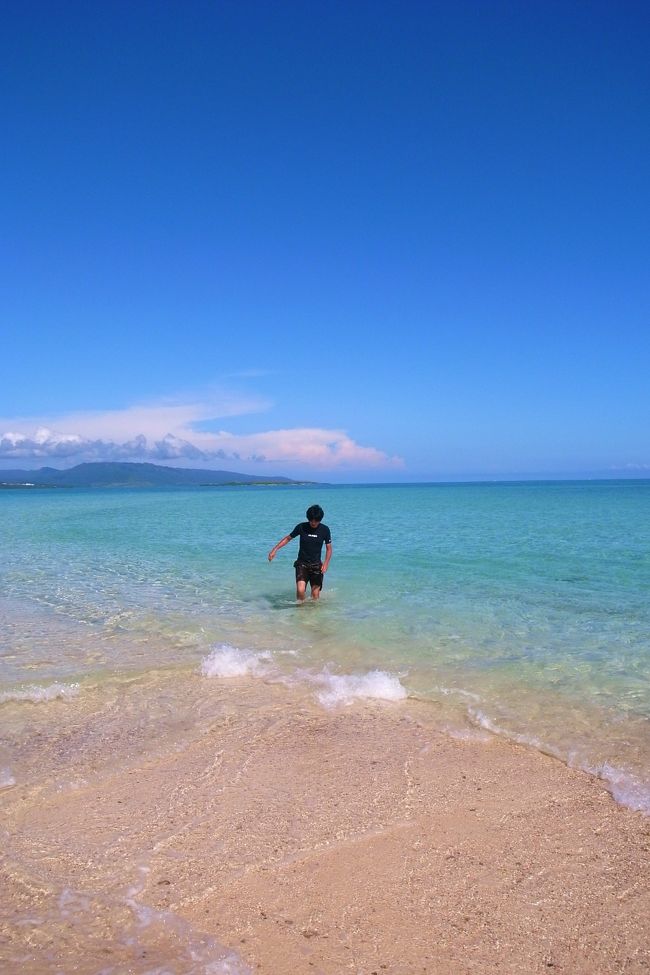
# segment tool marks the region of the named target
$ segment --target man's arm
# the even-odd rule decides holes
[[[271,561],[274,559],[279,549],[287,545],[292,539],[291,535],[287,535],[277,543],[269,553],[268,556],[268,560]]]
[[[332,546],[331,542],[326,544],[326,553],[325,560],[322,565],[322,569],[321,570],[323,574],[326,572],[332,555]]]

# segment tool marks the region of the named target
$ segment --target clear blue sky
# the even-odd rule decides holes
[[[287,2],[27,2],[4,5],[0,50],[3,146],[1,270],[0,467],[69,466],[82,460],[120,458],[342,480],[407,480],[533,474],[650,473],[650,6],[640,2]]]

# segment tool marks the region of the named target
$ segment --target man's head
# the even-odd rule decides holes
[[[324,516],[324,510],[318,505],[312,505],[307,509],[306,514],[307,519],[313,527],[321,522]]]

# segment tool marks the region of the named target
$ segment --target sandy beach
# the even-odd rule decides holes
[[[57,754],[67,769],[57,780],[3,791],[2,951],[6,973],[258,972],[262,975],[466,973],[644,973],[650,970],[650,819],[616,805],[602,783],[553,759],[500,740],[459,740],[429,724],[430,709],[416,702],[363,704],[327,712],[294,688],[247,679],[210,682],[187,678],[181,692],[210,694],[212,717],[181,742],[176,728],[152,742],[149,728],[126,721],[113,740],[99,737],[100,713],[76,719],[66,730],[40,739],[43,762]],[[137,683],[122,689],[124,710],[144,691]]]

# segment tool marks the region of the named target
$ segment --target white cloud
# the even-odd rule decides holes
[[[0,430],[11,429],[25,435],[35,433],[37,428],[45,428],[49,431],[71,430],[75,432],[67,436],[77,436],[90,440],[125,441],[143,434],[148,440],[164,438],[168,433],[182,437],[192,431],[193,425],[203,421],[263,412],[272,405],[267,399],[254,395],[243,396],[230,392],[214,391],[201,397],[166,397],[156,402],[137,404],[127,408],[116,410],[78,412],[44,417],[0,419]]]
[[[299,464],[316,469],[344,467],[375,468],[401,466],[401,458],[387,456],[382,450],[357,444],[345,431],[317,428],[293,428],[291,429],[272,430],[246,435],[237,435],[222,431],[212,434],[201,434],[195,439],[209,455],[218,456],[228,456],[250,460]]]
[[[260,411],[269,405],[255,396],[243,399],[223,394],[189,402],[167,400],[157,404],[139,405],[121,410],[69,414],[65,416],[0,420],[0,456],[3,461],[59,460],[68,463],[96,460],[179,462],[195,462],[202,466],[215,460],[242,463],[298,465],[304,469],[324,470],[344,467],[352,469],[387,468],[403,465],[400,458],[390,456],[374,447],[360,445],[341,429],[303,428],[272,430],[242,435],[223,430],[210,432],[194,428],[203,421]]]

